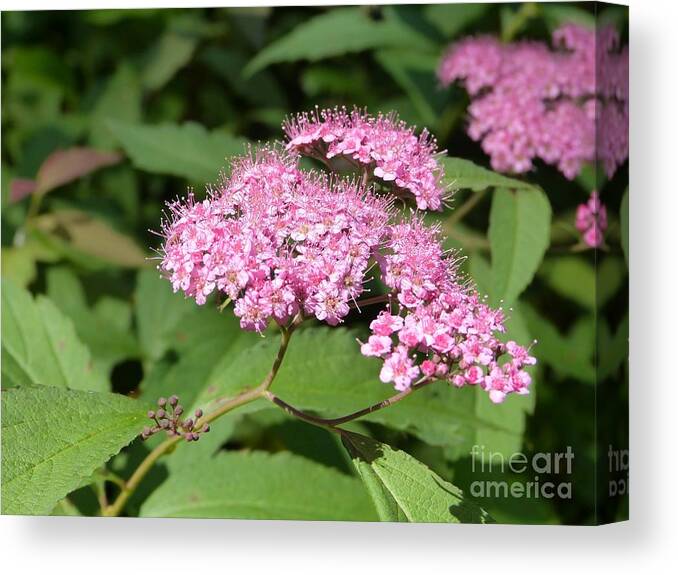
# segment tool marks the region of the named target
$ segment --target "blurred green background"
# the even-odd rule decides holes
[[[487,156],[465,133],[466,93],[460,88],[442,89],[434,73],[446,45],[467,34],[490,33],[508,40],[526,38],[549,41],[551,31],[567,21],[593,25],[597,14],[625,30],[627,10],[586,4],[530,4],[412,6],[164,9],[2,13],[2,276],[37,293],[47,294],[74,323],[78,336],[91,349],[97,373],[117,392],[151,397],[174,392],[184,397],[194,393],[181,377],[184,366],[194,381],[198,364],[204,380],[220,359],[220,347],[200,345],[210,338],[226,347],[233,321],[210,307],[200,309],[170,295],[169,283],[159,280],[149,258],[161,239],[148,230],[158,230],[164,204],[193,186],[199,195],[227,164],[224,158],[242,152],[246,143],[282,139],[280,124],[287,115],[321,106],[365,107],[371,112],[396,110],[405,121],[431,130],[448,154],[488,166]],[[629,175],[626,165],[608,182],[590,166],[572,183],[551,167],[541,164],[524,179],[543,188],[551,205],[550,246],[520,297],[511,303],[511,333],[524,344],[537,337],[534,394],[495,407],[457,391],[463,409],[489,424],[484,432],[451,420],[450,426],[493,449],[524,452],[577,450],[572,501],[489,499],[481,502],[497,520],[510,522],[583,523],[595,521],[593,486],[596,421],[606,429],[605,441],[628,445],[622,414],[627,410],[627,269],[620,244],[622,203]],[[218,435],[227,449],[254,448],[272,451],[291,451],[351,473],[339,447],[327,433],[267,412],[244,417],[230,434]],[[453,209],[428,217],[442,223],[450,247],[464,249],[464,270],[490,295],[492,248],[487,233],[493,194],[481,193],[472,211],[459,218]],[[464,489],[472,483],[467,437],[458,448],[410,430],[372,422],[363,425],[371,435],[404,449]],[[574,209],[598,186],[610,213],[608,252],[575,251]],[[146,447],[137,444],[112,463],[125,475]],[[612,499],[598,519],[621,518],[627,512],[624,504]],[[87,513],[93,496],[84,490],[72,498]],[[160,467],[145,492],[162,483],[171,469]],[[476,191],[460,190],[453,206],[462,206]],[[350,317],[348,324],[363,328],[370,317]],[[596,412],[596,387],[605,411]]]

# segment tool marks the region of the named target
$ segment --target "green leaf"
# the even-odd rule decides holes
[[[490,221],[488,234],[491,246],[492,262],[492,298],[494,302],[503,301],[504,305],[510,306],[531,281],[540,263],[549,244],[551,217],[551,207],[545,194],[539,189],[510,191],[502,188],[495,191],[490,216]]]
[[[335,8],[303,22],[285,36],[269,44],[250,61],[244,70],[244,75],[249,76],[272,64],[302,60],[315,61],[376,48],[387,47],[436,49],[427,38],[399,20],[391,11],[385,10],[383,20],[373,20],[366,11],[358,7]]]
[[[198,38],[194,35],[170,31],[165,33],[160,37],[147,56],[141,77],[143,87],[148,90],[157,90],[163,86],[182,68],[189,62],[198,44]]]
[[[139,351],[137,342],[130,331],[130,307],[128,303],[110,298],[101,298],[92,309],[88,306],[82,285],[73,272],[64,267],[53,267],[47,270],[47,294],[62,312],[72,320],[79,338],[88,346],[92,353],[95,366],[107,376],[113,365],[126,358],[138,356]]]
[[[444,167],[445,171],[445,183],[455,189],[468,189],[476,192],[485,190],[491,188],[499,187],[517,190],[527,190],[534,191],[538,189],[529,183],[516,179],[507,177],[480,166],[468,160],[454,157],[445,157],[440,160]]]
[[[187,179],[191,183],[199,184],[216,180],[228,157],[245,153],[245,140],[223,132],[209,132],[199,124],[188,122],[181,125],[167,123],[152,125],[126,123],[112,120],[108,122],[108,126],[136,167],[142,170],[154,173],[173,175]]]
[[[1,261],[2,277],[10,279],[17,285],[24,287],[28,286],[35,278],[37,273],[36,259],[33,250],[25,245],[14,247],[1,247]]]
[[[374,509],[360,482],[335,470],[285,452],[272,455],[267,453],[255,452],[225,452],[201,463],[199,467],[186,466],[171,473],[169,478],[149,498],[140,509],[143,517],[181,517],[314,520],[372,521],[377,519]]]
[[[625,259],[628,267],[629,259],[629,192],[627,187],[624,193],[621,204],[620,213],[621,235],[621,244]]]
[[[141,403],[119,395],[62,389],[51,387],[33,387],[2,390],[2,514],[47,515],[59,500],[81,485],[93,472],[132,440],[142,428],[146,409]]]
[[[35,301],[27,291],[3,279],[2,286],[2,387],[29,386],[40,385],[74,389],[103,391],[108,389],[108,382],[94,370],[89,351],[77,337],[72,322],[62,314],[50,300],[40,295]]]
[[[171,284],[159,276],[157,270],[146,269],[140,271],[137,277],[137,284],[134,297],[136,318],[139,342],[144,356],[152,360],[157,360],[171,347],[174,334],[184,316],[192,310],[196,304],[192,301],[186,299],[179,293],[173,293]]]
[[[628,361],[629,349],[629,319],[627,314],[620,323],[615,333],[611,334],[607,322],[602,318],[598,317],[597,344],[598,359],[597,376],[598,381],[602,381],[614,374],[617,369],[625,362]]]
[[[210,69],[227,83],[229,87],[237,94],[258,107],[284,107],[286,102],[286,95],[279,85],[274,75],[269,71],[260,72],[247,79],[243,79],[241,72],[247,62],[247,57],[245,53],[237,50],[233,46],[225,47],[211,46],[200,52],[200,58]],[[280,124],[279,118],[276,122],[276,129]],[[259,113],[263,110],[254,110]]]
[[[387,49],[375,52],[375,58],[409,96],[413,104],[424,122],[430,126],[436,124],[442,110],[447,94],[439,89],[435,74],[438,61],[438,55],[403,49]]]
[[[286,356],[272,388],[276,395],[298,408],[319,413],[325,417],[343,416],[380,401],[396,393],[393,388],[380,382],[378,376],[381,362],[361,355],[356,338],[360,333],[341,328],[314,328],[302,329],[293,336]],[[362,419],[412,433],[430,444],[450,447],[461,453],[468,453],[479,437],[486,437],[494,441],[500,438],[497,449],[521,447],[525,413],[531,409],[532,401],[529,396],[511,397],[501,405],[492,404],[485,393],[475,388],[453,389],[442,381],[421,389],[396,405],[370,414]],[[244,389],[256,386],[269,370],[278,347],[278,337],[268,337],[255,345],[247,347],[237,355],[229,355],[215,367],[202,392],[197,396],[195,405],[208,411],[215,399],[238,394]],[[246,406],[246,410],[269,408],[270,404],[262,400]]]
[[[93,146],[105,149],[112,149],[116,143],[107,125],[109,120],[133,123],[140,121],[142,114],[142,92],[140,79],[134,69],[128,64],[124,62],[118,66],[115,72],[107,81],[101,93],[95,103],[90,116],[90,141]]]
[[[521,312],[525,318],[530,331],[537,341],[533,351],[539,362],[548,363],[558,375],[564,378],[572,377],[588,383],[595,383],[595,367],[593,361],[595,342],[595,321],[593,316],[584,317],[574,324],[567,334],[562,334],[548,319],[526,304],[521,303]]]
[[[439,4],[423,5],[424,14],[428,21],[436,27],[447,39],[451,39],[455,37],[472,23],[477,20],[486,13],[491,6],[489,3],[462,3],[458,4]]]
[[[364,436],[349,432],[342,432],[342,441],[352,457],[355,466],[374,502],[382,521],[404,521],[422,523],[488,523],[493,521],[485,511],[464,497],[463,493],[455,486],[445,481],[426,466],[406,453]]]
[[[560,295],[578,303],[588,309],[602,308],[616,293],[621,286],[624,279],[624,269],[620,259],[612,256],[605,255],[599,263],[597,270],[582,258],[577,256],[566,256],[546,259],[543,263],[538,272],[539,277],[546,282],[548,286]]]

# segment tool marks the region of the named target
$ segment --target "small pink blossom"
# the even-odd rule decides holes
[[[402,391],[408,389],[419,374],[420,370],[418,366],[415,366],[412,358],[408,356],[408,349],[404,346],[398,346],[385,360],[380,373],[380,380],[385,383],[393,382],[396,389]]]
[[[371,335],[368,340],[368,342],[361,345],[361,353],[366,356],[373,356],[380,357],[391,351],[392,341],[390,337],[383,335]]]
[[[389,336],[393,333],[400,330],[403,325],[403,320],[401,317],[392,315],[386,311],[381,311],[376,319],[371,322],[370,327],[373,333],[384,336]]]
[[[599,247],[604,243],[604,233],[607,227],[607,214],[606,207],[601,203],[597,192],[593,191],[587,203],[578,205],[576,215],[575,226],[582,235],[583,241],[589,246],[594,248]]]

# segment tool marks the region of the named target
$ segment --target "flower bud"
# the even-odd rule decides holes
[[[179,399],[176,395],[172,395],[169,399],[169,404],[173,407],[177,406]]]
[[[151,419],[154,419],[156,415],[154,411],[153,410],[149,410],[147,413],[147,417]]]
[[[156,414],[156,415],[158,419],[162,419],[166,417],[166,413],[164,409],[159,409]]]
[[[157,405],[160,407],[165,407],[167,401],[166,398],[162,397],[160,397],[157,401]]]
[[[196,419],[198,419],[202,417],[203,413],[202,409],[196,409],[195,414]]]

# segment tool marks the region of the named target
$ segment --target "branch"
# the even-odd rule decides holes
[[[211,422],[238,407],[264,396],[274,380],[285,356],[293,330],[304,320],[299,315],[289,328],[282,328],[280,345],[277,355],[271,368],[266,376],[258,386],[250,390],[245,391],[233,398],[223,400],[217,409],[205,415],[196,422],[196,428],[200,429],[203,425]],[[110,517],[117,516],[121,513],[126,503],[153,466],[160,458],[171,450],[177,443],[183,439],[180,435],[165,440],[149,453],[126,482],[121,486],[121,490],[114,502],[103,509],[102,515]]]
[[[321,418],[304,412],[296,408],[269,391],[265,391],[262,395],[263,398],[273,403],[292,416],[311,424],[328,429],[335,432],[342,432],[337,426],[354,420],[377,411],[391,406],[405,398],[415,391],[432,383],[437,380],[434,379],[424,378],[407,389],[391,397],[374,404],[370,406],[347,415],[335,418]]]

